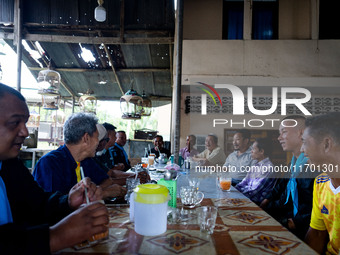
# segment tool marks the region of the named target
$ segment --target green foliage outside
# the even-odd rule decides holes
[[[107,122],[117,127],[117,130],[122,130],[126,131],[129,139],[133,139],[134,134],[134,130],[143,129],[157,130],[158,124],[158,112],[157,108],[153,108],[151,116],[143,117],[139,120],[127,120],[121,118],[121,114],[119,102],[106,102],[97,101],[97,110],[96,115],[99,119],[99,123]],[[60,109],[57,111],[51,110],[47,110],[37,106],[29,106],[29,109],[32,114],[33,111],[40,114],[40,122],[54,122],[55,116],[57,114],[58,121],[60,124],[63,117],[65,121],[72,113],[72,108],[68,107],[64,109]],[[79,112],[82,110],[76,106],[74,112]]]

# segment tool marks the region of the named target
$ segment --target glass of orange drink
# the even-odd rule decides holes
[[[231,181],[232,179],[228,177],[224,176],[218,176],[217,179],[217,184],[219,188],[223,191],[230,191],[231,187]]]

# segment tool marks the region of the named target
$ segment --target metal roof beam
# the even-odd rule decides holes
[[[123,96],[124,94],[124,90],[123,92],[122,86],[121,84],[115,68],[113,62],[112,58],[108,50],[106,45],[104,43],[104,49],[109,60],[110,65],[113,73],[115,77],[117,84],[122,94]]]

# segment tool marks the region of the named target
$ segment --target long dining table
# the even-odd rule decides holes
[[[184,175],[178,178],[178,189],[194,177],[199,183],[199,190],[203,192],[205,197],[199,206],[205,206],[209,205],[219,207],[214,231],[211,235],[200,232],[195,209],[188,210],[182,209],[186,216],[185,220],[178,222],[168,221],[167,230],[164,234],[156,236],[144,236],[137,234],[134,230],[134,225],[129,218],[129,205],[107,205],[110,217],[109,230],[109,238],[94,246],[82,249],[69,248],[56,253],[64,255],[91,254],[91,255],[122,254],[216,254],[254,255],[259,254],[318,254],[284,227],[244,195],[233,188],[228,192],[224,192],[218,189],[214,176]],[[182,206],[178,197],[176,206],[181,210]]]

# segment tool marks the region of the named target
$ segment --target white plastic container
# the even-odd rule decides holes
[[[156,184],[141,184],[136,187],[133,194],[133,201],[133,206],[130,202],[130,219],[134,221],[135,229],[136,233],[146,236],[152,236],[159,235],[163,233],[167,230],[167,213],[168,203],[169,199],[168,190],[165,186]]]

